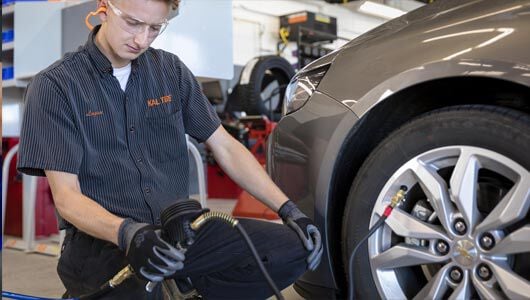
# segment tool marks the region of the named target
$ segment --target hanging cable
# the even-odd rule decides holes
[[[370,229],[366,235],[357,243],[352,252],[349,259],[348,266],[348,299],[351,300],[355,299],[355,292],[353,270],[353,262],[358,249],[363,245],[366,240],[385,223],[386,220],[390,215],[393,210],[399,203],[405,199],[406,192],[408,188],[404,185],[400,187],[400,189],[391,199],[391,203],[386,207],[384,212],[382,216],[378,220]]]

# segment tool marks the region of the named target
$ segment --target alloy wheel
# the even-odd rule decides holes
[[[527,298],[530,285],[528,267],[530,256],[530,172],[509,158],[487,149],[469,146],[450,146],[432,150],[421,154],[408,161],[392,175],[380,192],[372,213],[370,224],[373,225],[382,214],[392,195],[403,185],[410,187],[406,202],[394,210],[383,228],[378,230],[369,240],[368,247],[372,274],[380,294],[384,298],[405,298],[426,299],[479,297],[483,299],[514,298]]]

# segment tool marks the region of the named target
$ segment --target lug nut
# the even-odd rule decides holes
[[[463,277],[463,273],[461,269],[458,267],[453,267],[450,272],[450,277],[454,283],[460,283]]]
[[[442,255],[446,255],[449,251],[449,245],[444,241],[438,241],[436,245],[436,250]]]
[[[477,268],[477,273],[480,278],[485,281],[491,279],[492,275],[492,273],[489,267],[485,264],[480,264]]]
[[[454,228],[454,230],[460,235],[466,234],[467,228],[465,221],[461,218],[457,218],[453,224]]]
[[[491,250],[495,245],[495,239],[491,233],[484,233],[481,237],[479,241],[480,246],[484,249],[487,250]]]

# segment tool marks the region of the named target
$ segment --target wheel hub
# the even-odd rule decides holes
[[[463,268],[471,268],[477,261],[478,257],[478,253],[474,243],[468,240],[458,240],[455,244],[453,249],[452,256],[453,260]]]

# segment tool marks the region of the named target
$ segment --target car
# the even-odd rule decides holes
[[[359,249],[353,262],[352,278],[357,299],[511,298],[529,298],[530,287],[530,1],[480,0],[445,0],[429,4],[380,26],[300,70],[289,83],[283,105],[283,116],[270,136],[267,152],[267,170],[274,181],[320,228],[324,243],[324,254],[318,269],[303,275],[295,284],[296,291],[308,299],[344,298],[348,292],[348,262],[353,249],[382,215],[391,198],[403,186],[407,187],[405,201],[399,204],[386,221]]]

